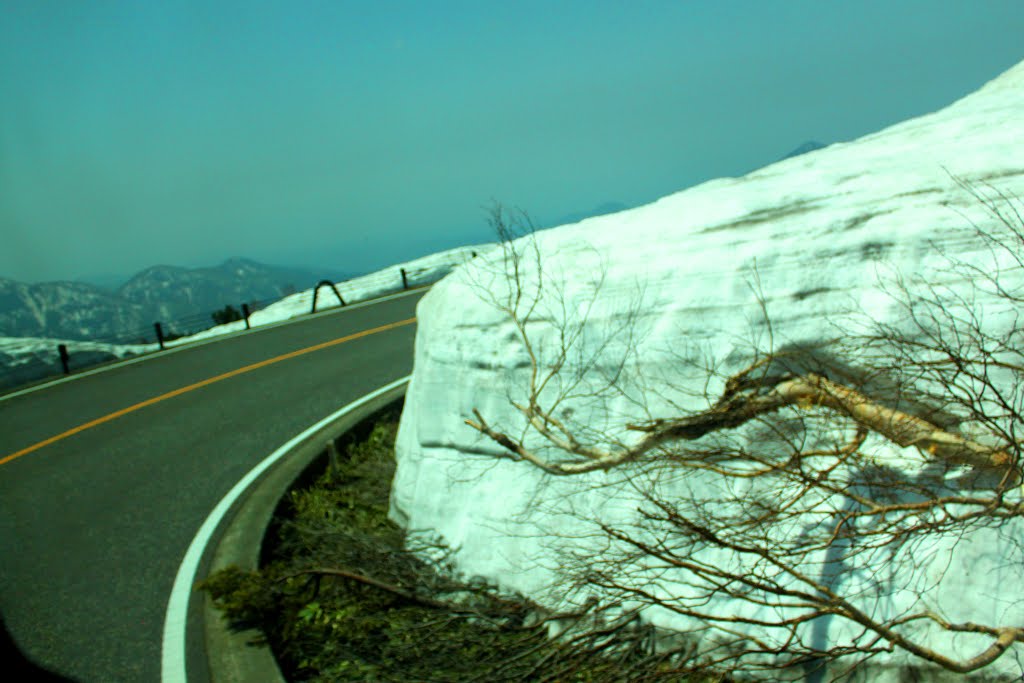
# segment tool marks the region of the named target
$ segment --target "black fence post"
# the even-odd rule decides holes
[[[165,349],[164,343],[164,339],[162,327],[160,322],[154,323],[154,327],[156,334],[157,340],[161,350]]]
[[[242,303],[241,306],[244,319],[247,330],[251,329],[249,318],[250,316],[250,311],[249,307],[247,303]]]
[[[70,374],[69,365],[69,356],[67,348],[65,344],[59,344],[58,349],[63,370],[63,374],[67,375]]]
[[[400,268],[403,285],[403,290],[408,289],[408,286],[406,270],[404,268]]]
[[[314,290],[311,312],[311,314],[316,312],[316,304],[319,290],[321,286],[328,286],[334,292],[342,307],[346,306],[346,303],[333,283],[328,280],[323,280],[319,282]]]

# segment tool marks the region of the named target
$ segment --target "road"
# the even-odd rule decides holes
[[[163,617],[175,573],[192,538],[212,508],[246,472],[290,438],[347,403],[411,372],[418,293],[359,308],[345,309],[152,358],[0,401],[0,611],[25,653],[49,669],[83,682],[159,681]],[[386,329],[339,340],[389,325]]]

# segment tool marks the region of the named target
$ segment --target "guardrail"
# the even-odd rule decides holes
[[[330,288],[334,293],[339,301],[340,305],[344,307],[346,303],[337,289],[334,283],[328,280],[321,280],[316,286],[314,290],[311,310],[311,314],[316,312],[316,308],[317,296],[321,287],[326,286]]]

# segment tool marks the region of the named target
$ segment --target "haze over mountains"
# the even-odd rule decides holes
[[[0,277],[0,337],[47,337],[78,340],[96,340],[139,341],[127,337],[149,327],[156,321],[167,321],[221,309],[228,305],[239,306],[243,302],[275,300],[294,291],[308,288],[321,279],[341,280],[352,277],[354,273],[314,271],[302,268],[272,266],[245,259],[230,259],[217,266],[200,268],[188,268],[173,266],[153,266],[138,273],[114,290],[82,282],[63,281],[28,284]]]
[[[154,321],[166,321],[207,313],[244,302],[275,300],[292,292],[310,287],[322,279],[341,281],[359,274],[349,272],[273,266],[235,257],[213,267],[190,268],[162,265],[152,266],[127,279],[111,274],[96,274],[74,280],[34,283],[26,283],[0,277],[0,337],[36,337],[128,343],[138,342],[138,331],[149,330]],[[609,200],[587,211],[576,211],[543,223],[545,228],[576,223],[588,218],[626,211],[632,207],[622,202]],[[780,158],[787,159],[824,148],[824,144],[808,140]]]

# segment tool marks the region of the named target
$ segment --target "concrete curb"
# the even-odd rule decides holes
[[[255,570],[260,564],[264,539],[279,504],[295,486],[326,465],[328,442],[334,443],[365,421],[390,408],[404,398],[407,387],[406,382],[341,415],[297,444],[273,467],[253,485],[237,506],[223,530],[212,553],[207,575],[232,564],[246,570]],[[207,663],[210,683],[286,683],[269,646],[249,644],[262,634],[254,630],[232,632],[208,595],[204,593],[202,617]]]

